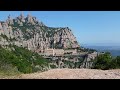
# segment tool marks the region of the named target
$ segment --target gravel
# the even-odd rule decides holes
[[[19,78],[24,79],[120,79],[120,69],[110,70],[105,70],[89,69],[51,69],[53,70],[46,71],[41,73],[41,72],[34,73],[30,74],[24,74],[19,77]]]
[[[109,70],[105,70],[91,69],[70,69],[66,68],[64,69],[52,69],[48,71],[43,72],[39,72],[28,74],[23,74],[15,76],[4,77],[0,76],[0,79],[120,79],[120,69]]]

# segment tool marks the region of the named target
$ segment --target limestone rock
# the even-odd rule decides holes
[[[32,16],[28,14],[27,18],[26,16],[25,18],[23,14],[19,14],[21,15],[15,18],[13,20],[9,14],[7,21],[6,19],[6,22],[0,22],[0,35],[2,34],[7,36],[8,38],[8,44],[12,43],[18,46],[20,46],[28,48],[30,50],[40,53],[42,53],[48,48],[65,49],[66,48],[75,48],[80,47],[74,35],[73,34],[71,29],[67,27],[59,27],[53,28],[55,27],[49,27],[43,24],[43,22],[37,20],[36,17],[32,17]],[[4,42],[7,43],[7,41]],[[1,43],[3,44],[2,41]]]

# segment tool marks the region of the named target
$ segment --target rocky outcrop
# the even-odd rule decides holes
[[[51,27],[49,27],[43,24],[43,22],[39,22],[36,18],[37,17],[33,17],[30,15],[29,14],[26,18],[22,13],[21,15],[13,19],[12,19],[10,15],[9,15],[7,20],[4,22],[0,22],[0,36],[3,39],[5,39],[5,37],[2,37],[4,35],[8,37],[8,40],[4,41],[4,42],[7,42],[9,44],[16,44],[14,45],[25,47],[29,49],[30,50],[35,51],[39,53],[44,53],[45,49],[50,48],[63,48],[61,49],[70,48],[75,48],[80,47],[77,41],[70,28],[66,27],[62,28],[62,27],[57,28]],[[1,40],[0,43],[4,43]]]
[[[82,66],[81,64],[80,68],[91,68],[93,65],[93,60],[97,57],[98,53],[99,52],[94,52],[90,54],[86,54],[86,55],[83,62],[82,61]]]

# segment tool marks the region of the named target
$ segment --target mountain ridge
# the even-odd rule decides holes
[[[2,20],[0,23],[0,35],[1,37],[6,35],[7,36],[9,40],[12,39],[12,41],[6,41],[2,38],[3,40],[0,41],[1,45],[3,44],[4,46],[5,42],[7,44],[16,44],[14,45],[25,47],[29,49],[30,50],[42,53],[45,52],[45,49],[50,48],[62,49],[71,48],[79,48],[80,46],[77,41],[75,36],[73,34],[71,29],[67,27],[51,27],[47,26],[42,22],[41,21],[39,22],[36,17],[34,17],[29,14],[25,18],[24,16],[21,12],[20,16],[19,16],[15,18],[11,18],[11,16],[9,15],[7,20],[3,22]],[[4,44],[3,43],[4,41]]]

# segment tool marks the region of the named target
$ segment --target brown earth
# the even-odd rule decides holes
[[[54,69],[47,71],[43,72],[39,72],[30,74],[24,74],[14,77],[16,76],[10,77],[7,78],[21,79],[120,79],[120,69],[108,70],[104,70],[88,69]]]

